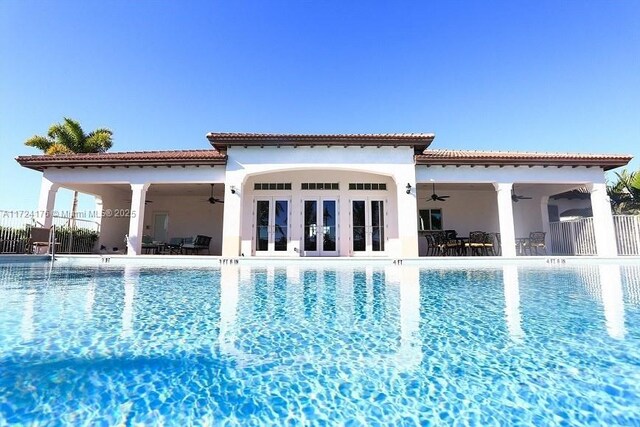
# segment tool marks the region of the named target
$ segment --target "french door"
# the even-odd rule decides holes
[[[283,254],[287,251],[290,238],[290,229],[289,225],[290,211],[290,199],[283,197],[268,197],[255,200],[254,222],[255,226],[254,232],[255,242],[255,250],[256,254]]]
[[[306,256],[338,256],[338,204],[336,199],[321,199],[308,199],[303,201],[303,249]]]
[[[386,208],[384,200],[372,198],[364,198],[360,200],[351,200],[352,251],[356,254],[372,254],[384,252],[386,236],[385,224]]]

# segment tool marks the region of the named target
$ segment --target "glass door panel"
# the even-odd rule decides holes
[[[258,200],[256,203],[256,251],[268,251],[269,241],[269,231],[270,209],[270,200]]]
[[[304,202],[304,250],[314,252],[318,250],[317,233],[318,229],[317,224],[317,201],[313,200],[308,200]]]
[[[366,216],[365,207],[366,205],[364,200],[354,200],[352,203],[352,222],[353,252],[366,251]]]
[[[322,251],[327,252],[335,252],[337,248],[336,212],[337,214],[336,204],[336,200],[324,200],[323,202],[323,244]]]
[[[274,251],[287,251],[288,237],[288,200],[275,200],[274,225]]]
[[[371,237],[372,246],[371,250],[376,252],[380,251],[384,251],[384,202],[380,200],[373,200],[371,203],[371,225],[372,239]]]

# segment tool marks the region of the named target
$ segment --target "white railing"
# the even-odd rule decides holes
[[[559,255],[595,255],[597,254],[593,224],[593,218],[589,217],[575,220],[550,223],[550,234],[552,254]],[[613,219],[615,231],[615,236],[611,237],[616,239],[618,254],[622,256],[636,255],[640,255],[640,216],[634,215],[614,215]]]
[[[570,221],[550,222],[550,235],[552,254],[557,255],[596,255],[596,250],[595,235],[593,227],[593,218],[589,217]]]
[[[613,216],[616,233],[618,254],[621,255],[640,255],[640,216],[636,215],[615,215]]]

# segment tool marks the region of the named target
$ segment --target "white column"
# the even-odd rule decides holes
[[[146,192],[150,184],[146,183],[144,184],[131,184],[132,193],[130,213],[130,221],[127,242],[127,255],[132,256],[141,255],[141,249],[144,224],[144,216]]]
[[[225,182],[225,189],[223,221],[222,257],[238,257],[241,253],[241,230],[242,204],[244,189],[242,185],[242,180],[238,181]],[[252,253],[245,253],[245,256],[250,256]]]
[[[43,175],[41,182],[41,186],[38,207],[38,223],[44,227],[51,227],[52,223],[52,218],[56,195],[59,186],[60,185],[52,182]]]
[[[606,327],[608,333],[611,338],[618,339],[624,339],[626,333],[625,322],[623,291],[621,276],[620,266],[613,264],[604,264],[598,266],[599,270],[599,277]]]
[[[511,194],[513,183],[493,183],[497,193],[497,198],[500,234],[502,251],[502,257],[515,257],[516,255],[513,210]]]
[[[510,337],[516,342],[521,342],[525,335],[521,323],[522,323],[520,307],[519,281],[518,272],[518,267],[515,265],[503,265],[503,278],[505,302],[505,316]]]
[[[394,177],[396,185],[397,209],[395,214],[398,225],[398,246],[396,249],[397,253],[390,253],[390,256],[404,258],[418,257],[418,229],[417,192],[415,174],[415,166],[411,163],[410,168],[407,166],[399,166],[400,170],[398,170]],[[407,183],[412,187],[407,195]]]
[[[618,255],[617,250],[615,231],[611,209],[610,200],[607,194],[605,183],[592,183],[590,190],[591,202],[593,214],[593,225],[595,237],[597,253],[599,257],[614,257]]]
[[[540,204],[541,212],[542,225],[542,229],[545,233],[545,242],[547,254],[551,254],[551,241],[549,219],[549,215],[548,206],[549,196],[541,196]]]

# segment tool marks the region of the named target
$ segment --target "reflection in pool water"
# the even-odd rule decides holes
[[[82,267],[0,264],[0,423],[117,423],[219,424],[229,420],[244,423],[370,423],[413,424],[429,421],[449,424],[456,420],[478,424],[640,424],[636,409],[640,404],[640,267],[605,265],[543,268],[508,265],[501,268],[453,269],[410,266],[307,268],[299,265],[256,267],[230,265],[215,269],[198,268]]]

